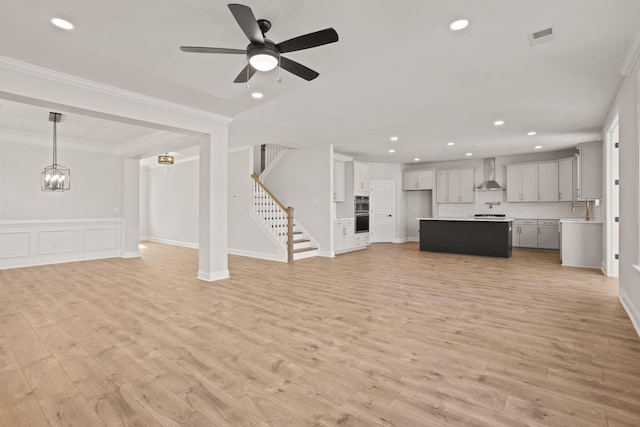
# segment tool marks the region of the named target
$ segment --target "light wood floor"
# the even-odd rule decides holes
[[[148,243],[141,259],[116,259],[0,271],[0,426],[160,426],[432,426],[507,425],[640,426],[640,341],[616,296],[618,283],[595,270],[560,267],[557,253],[515,251],[512,260],[419,252],[416,244],[374,244],[364,251],[328,258],[311,258],[287,264],[230,256],[231,279],[210,284],[194,279],[197,268],[197,250]]]

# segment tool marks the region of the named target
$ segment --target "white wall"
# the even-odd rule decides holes
[[[394,181],[394,242],[398,243],[407,241],[407,235],[405,227],[406,222],[405,215],[406,208],[405,203],[405,193],[402,189],[402,174],[403,166],[400,164],[378,163],[370,163],[369,174],[370,181]]]
[[[228,156],[228,231],[229,253],[239,255],[282,261],[286,261],[287,257],[286,249],[279,245],[275,239],[269,235],[267,230],[261,227],[254,219],[252,201],[253,181],[251,177],[253,170],[254,162],[253,147],[248,147],[230,152]]]
[[[620,235],[619,248],[620,252],[619,267],[619,297],[633,322],[636,329],[640,335],[640,183],[640,138],[638,113],[640,109],[640,85],[638,81],[640,77],[640,63],[637,62],[622,84],[610,111],[609,122],[605,123],[603,130],[605,132],[613,116],[618,112],[619,116],[620,140],[619,157],[620,187]]]
[[[284,205],[294,207],[294,218],[311,236],[318,244],[319,255],[331,256],[331,240],[332,226],[331,222],[332,200],[332,178],[333,147],[329,146],[295,149],[289,149],[265,178],[264,183]]]
[[[31,220],[117,218],[121,216],[122,206],[121,194],[122,182],[122,162],[120,156],[113,154],[66,149],[63,142],[58,142],[58,162],[71,169],[71,190],[61,193],[40,191],[40,174],[44,168],[52,164],[52,145],[19,143],[0,136],[0,183],[0,220]]]
[[[141,175],[141,198],[140,205],[142,218],[143,206],[148,202],[147,215],[141,221],[141,228],[147,228],[148,232],[146,236],[148,239],[190,247],[198,247],[199,193],[199,162],[197,157],[188,161],[176,163],[172,165],[161,166],[144,169]]]

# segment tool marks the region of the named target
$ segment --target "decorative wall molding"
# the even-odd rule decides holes
[[[619,286],[619,299],[623,307],[626,311],[637,333],[640,337],[640,311],[634,305],[632,301],[625,292],[623,288]]]
[[[233,119],[229,117],[160,99],[156,98],[97,82],[38,66],[13,59],[8,57],[0,56],[0,67],[5,69],[38,77],[88,90],[155,107],[174,111],[226,124],[230,123]]]
[[[118,257],[122,256],[122,244],[123,220],[119,218],[112,219],[84,219],[0,221],[0,270],[6,269],[88,260]]]

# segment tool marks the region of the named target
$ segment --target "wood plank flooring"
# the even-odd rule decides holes
[[[366,250],[328,258],[311,258],[288,264],[229,256],[231,279],[212,283],[195,280],[198,258],[195,250],[146,242],[140,259],[114,259],[0,271],[0,426],[397,426],[640,426],[640,341],[617,298],[617,280],[606,278],[597,270],[560,267],[557,253],[518,251],[509,259],[418,252],[417,244],[373,244]]]

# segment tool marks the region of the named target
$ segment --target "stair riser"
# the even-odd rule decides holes
[[[309,251],[298,253],[293,255],[293,259],[296,260],[297,260],[314,257],[318,255],[318,251],[316,250],[311,250],[313,251]]]

